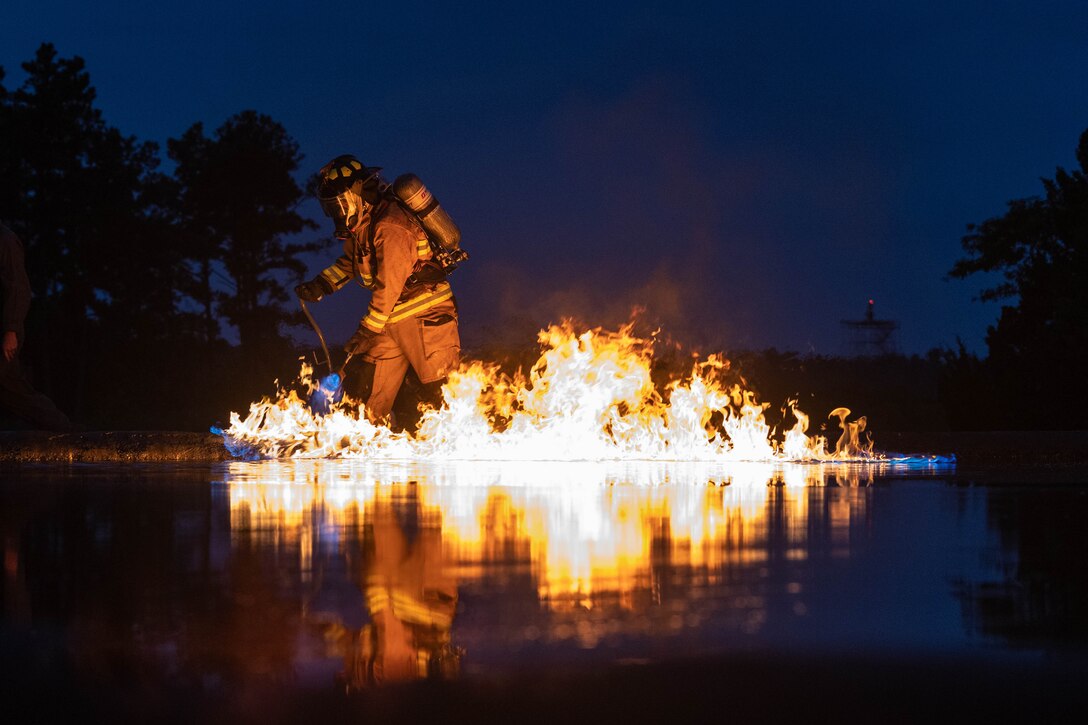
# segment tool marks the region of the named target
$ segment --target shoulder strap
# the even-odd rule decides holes
[[[376,276],[378,272],[377,267],[376,249],[374,239],[376,223],[376,219],[372,218],[368,225],[363,240],[363,254],[367,255],[370,259],[371,276]],[[366,287],[360,279],[359,264],[360,254],[353,244],[352,255],[352,279],[361,286]],[[360,240],[356,240],[357,245]]]

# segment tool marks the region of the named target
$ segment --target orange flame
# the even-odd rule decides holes
[[[468,362],[449,375],[440,408],[425,411],[417,434],[396,433],[340,406],[325,415],[315,414],[294,391],[253,404],[246,419],[233,412],[225,436],[228,446],[251,457],[483,460],[572,460],[765,461],[868,460],[877,457],[857,439],[866,422],[847,423],[845,408],[836,409],[846,438],[830,453],[824,437],[807,435],[808,417],[791,405],[797,423],[779,439],[763,417],[765,407],[751,391],[724,381],[728,362],[716,354],[695,363],[689,376],[670,381],[659,391],[652,378],[653,341],[634,336],[630,324],[613,333],[597,329],[579,333],[568,322],[539,332],[542,354],[527,376],[503,374],[496,365]],[[310,367],[304,364],[301,377],[311,393],[317,388]]]

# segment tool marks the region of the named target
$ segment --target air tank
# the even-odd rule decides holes
[[[417,176],[413,174],[405,174],[398,177],[393,183],[392,188],[397,197],[411,210],[415,213],[430,238],[443,248],[451,251],[459,248],[461,236],[459,229],[445,210],[440,206],[438,201]]]

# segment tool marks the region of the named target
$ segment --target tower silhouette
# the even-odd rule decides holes
[[[869,298],[864,320],[840,320],[844,335],[844,344],[851,356],[879,356],[897,353],[896,332],[899,327],[899,321],[876,319],[874,313],[874,301]]]

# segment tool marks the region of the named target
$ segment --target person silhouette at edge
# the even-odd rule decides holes
[[[0,408],[8,411],[39,429],[58,431],[70,431],[74,428],[67,416],[57,408],[49,398],[35,390],[27,380],[20,365],[19,354],[25,334],[24,329],[25,319],[30,306],[31,289],[24,262],[25,257],[22,241],[0,221],[0,291],[2,295],[2,351],[0,355]]]

